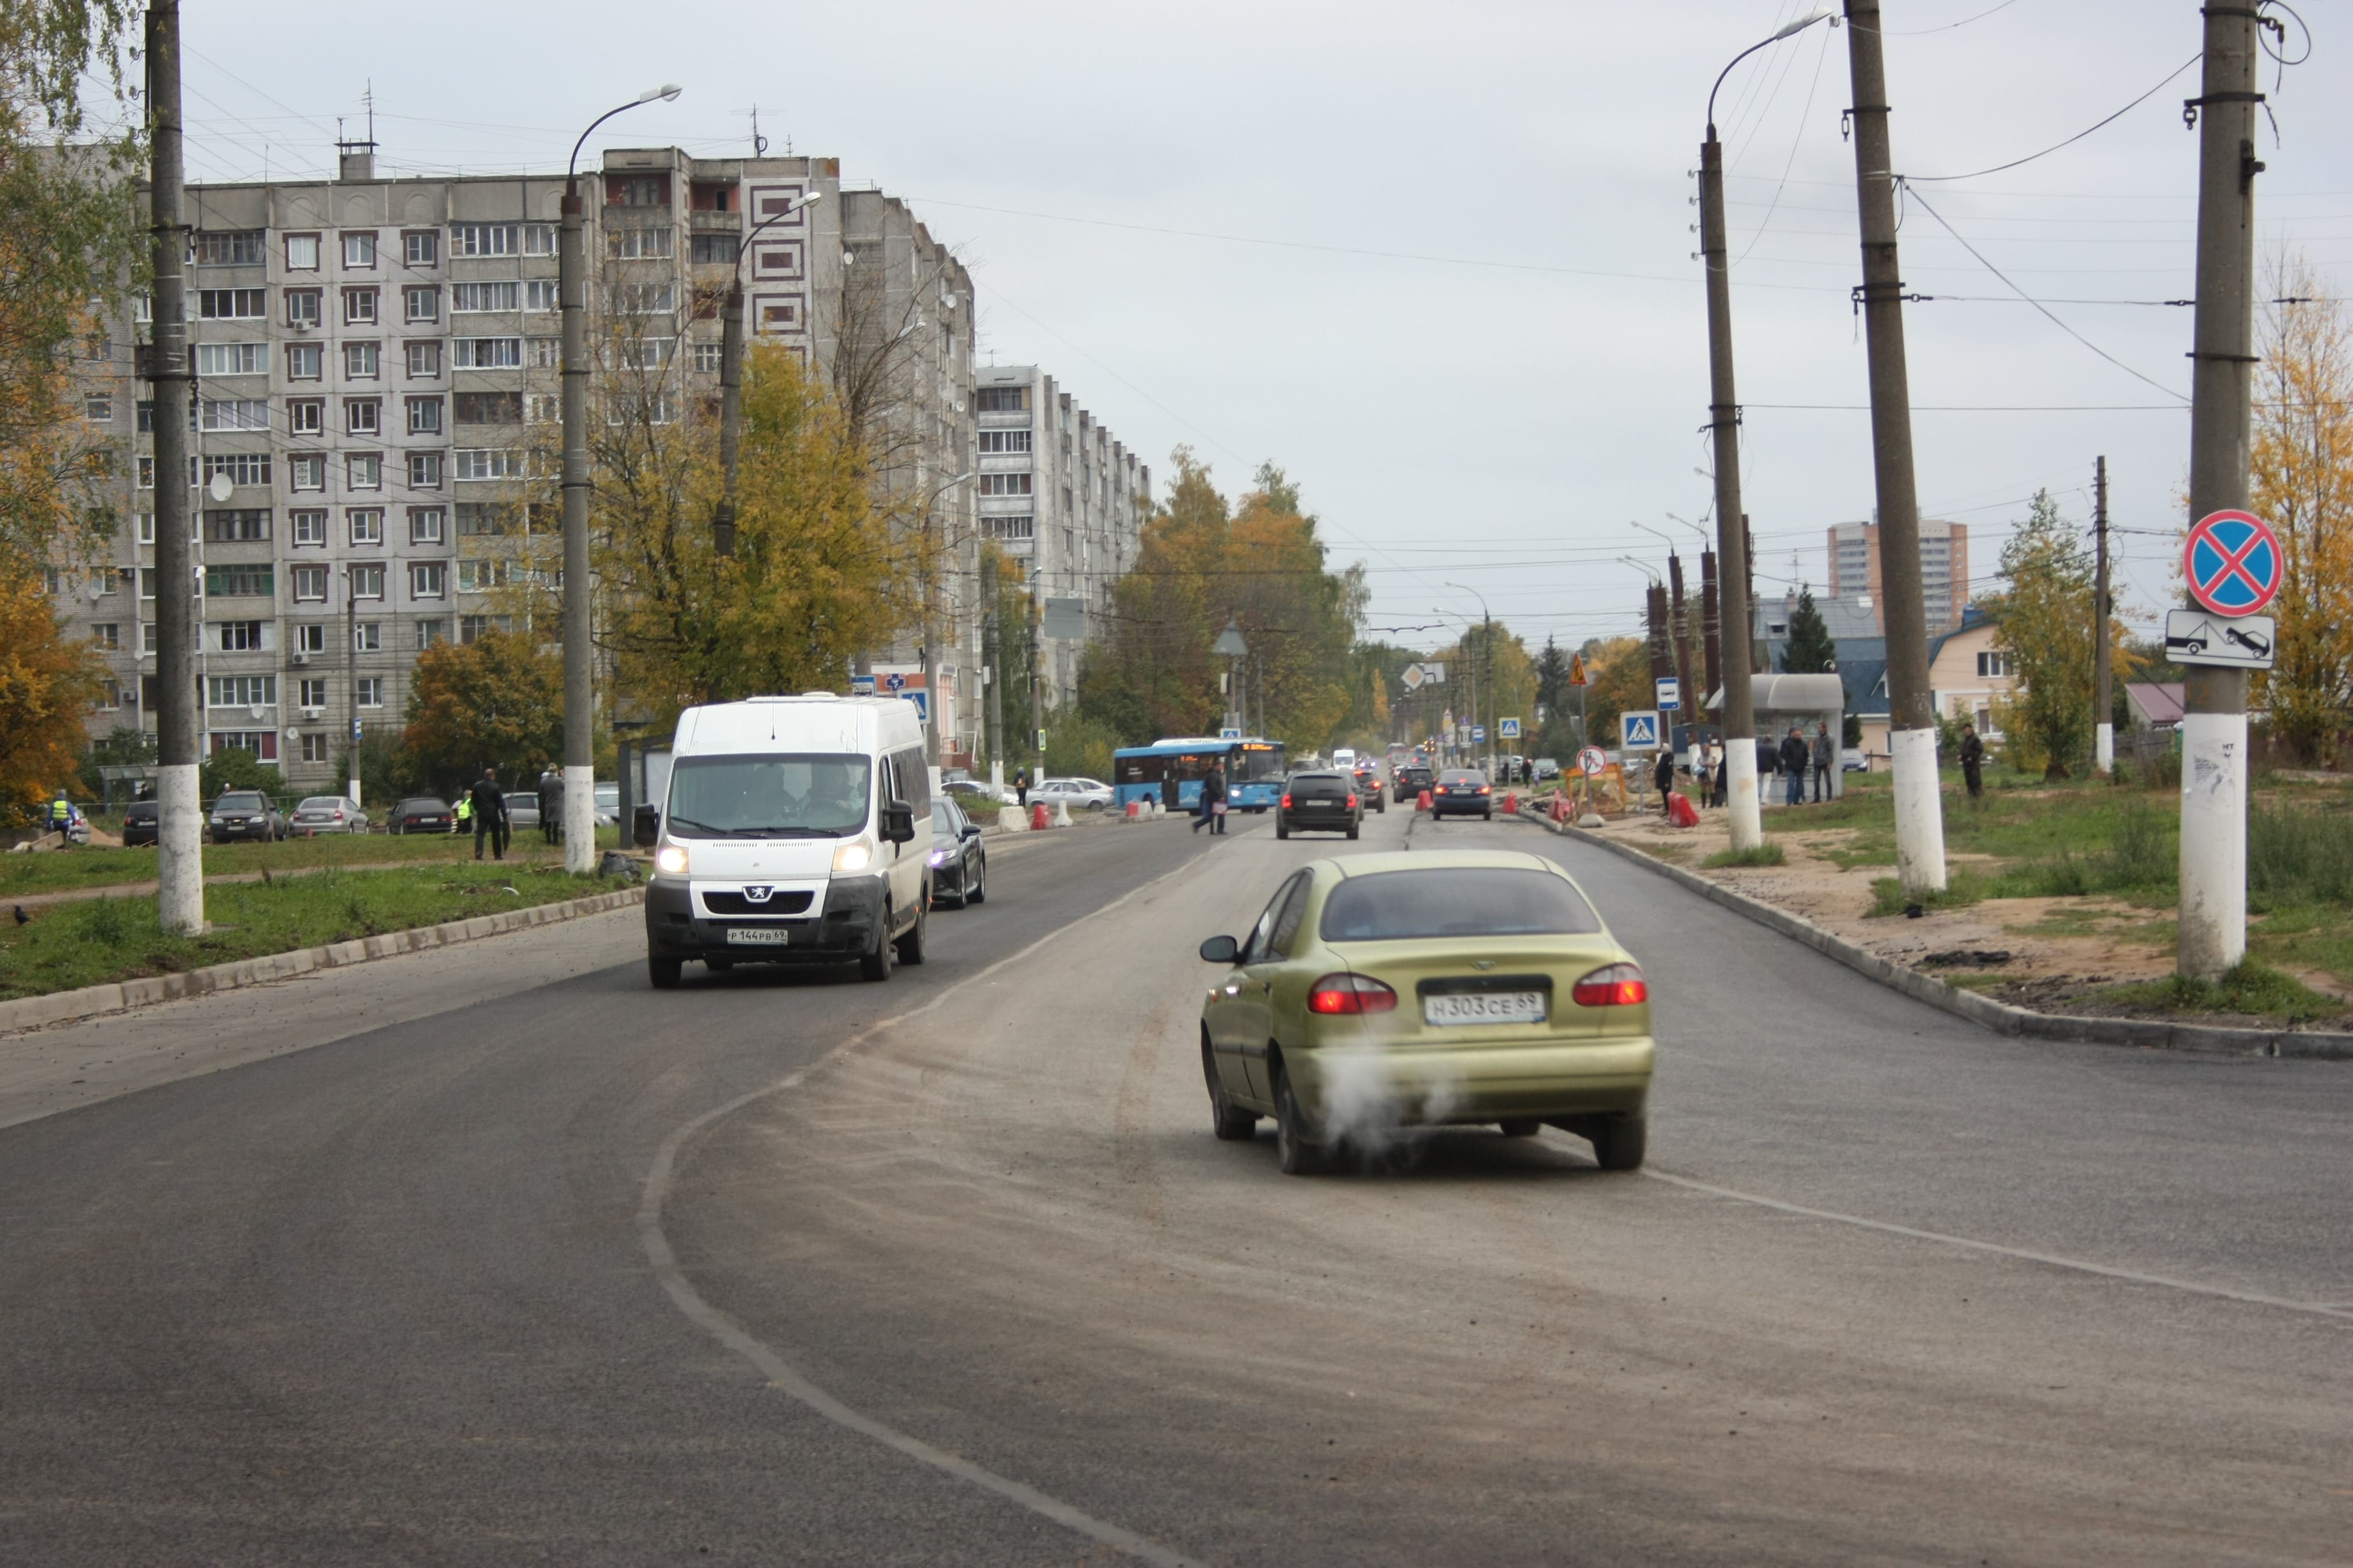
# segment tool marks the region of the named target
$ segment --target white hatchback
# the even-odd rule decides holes
[[[1073,809],[1102,811],[1114,804],[1115,793],[1111,785],[1091,778],[1080,777],[1048,778],[1031,787],[1029,796],[1032,802],[1043,801],[1047,805],[1063,804]]]

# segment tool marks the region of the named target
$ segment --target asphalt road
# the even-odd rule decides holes
[[[1173,825],[1069,834],[998,856],[987,907],[934,917],[933,961],[881,987],[752,969],[653,994],[627,916],[514,947],[511,974],[403,960],[176,1006],[167,1062],[154,1015],[0,1042],[25,1098],[82,1063],[140,1062],[88,1102],[0,1129],[0,1561],[37,1563],[2344,1563],[2353,1508],[2352,1075],[2341,1064],[2191,1059],[2003,1040],[1902,999],[1631,867],[1514,824],[1417,826],[1411,841],[1509,845],[1562,856],[1652,975],[1662,1053],[1648,1174],[1602,1175],[1574,1137],[1444,1133],[1383,1170],[1304,1182],[1278,1175],[1271,1148],[1213,1142],[1198,1068],[1198,937],[1241,928],[1292,867],[1321,855],[1396,845],[1409,819],[1392,812],[1355,845],[1246,830],[1214,844]]]

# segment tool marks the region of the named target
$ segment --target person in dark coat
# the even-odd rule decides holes
[[[1025,767],[1018,771],[1014,784],[1019,806],[1026,811],[1028,802],[1027,798],[1030,786],[1030,778]]]
[[[1792,724],[1778,749],[1778,761],[1785,780],[1786,803],[1792,806],[1804,803],[1804,788],[1809,759],[1809,748],[1798,726]]]
[[[1972,800],[1980,799],[1982,793],[1982,767],[1985,752],[1984,746],[1972,723],[1964,723],[1959,755],[1968,794]]]
[[[495,859],[502,861],[508,843],[508,826],[504,797],[496,781],[495,768],[486,768],[483,778],[473,785],[469,795],[475,831],[474,858],[482,859],[484,842],[488,838]]]
[[[1668,811],[1674,778],[1674,766],[1672,752],[1662,749],[1658,755],[1653,773],[1654,785],[1662,795],[1662,812]]]
[[[1728,801],[1729,752],[1720,743],[1712,749],[1713,779],[1712,804],[1716,808],[1725,807]]]
[[[1222,769],[1213,766],[1201,782],[1198,815],[1191,828],[1197,833],[1205,826],[1208,826],[1213,836],[1222,834],[1224,830],[1222,816],[1216,810],[1226,800],[1226,789]]]
[[[561,843],[565,792],[561,772],[550,770],[543,773],[540,782],[540,816],[544,843],[552,846]]]
[[[1813,800],[1820,804],[1830,797],[1832,771],[1841,765],[1837,745],[1831,737],[1826,721],[1818,722],[1817,731],[1812,742],[1810,761],[1813,778]]]

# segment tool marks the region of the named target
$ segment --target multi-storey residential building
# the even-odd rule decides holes
[[[1040,646],[1040,686],[1049,704],[1059,704],[1075,685],[1080,651],[1112,606],[1113,584],[1135,563],[1150,507],[1150,471],[1090,413],[1036,366],[987,366],[974,373],[974,395],[978,414],[979,529],[1025,566],[1032,593],[1040,598],[1078,599],[1086,610],[1087,637],[1045,639]]]
[[[1931,637],[1958,627],[1970,593],[1967,525],[1923,518],[1918,527],[1926,629]],[[1879,524],[1873,521],[1832,524],[1828,531],[1831,598],[1859,601],[1866,595],[1883,636],[1882,563]]]
[[[371,143],[343,147],[336,180],[191,186],[190,333],[197,381],[192,503],[199,561],[202,710],[207,752],[238,745],[280,766],[294,788],[330,787],[354,718],[369,730],[399,728],[418,651],[530,617],[536,590],[560,589],[554,500],[559,355],[556,240],[560,177],[376,178]],[[877,456],[882,527],[933,530],[973,552],[971,471],[972,287],[965,271],[894,197],[841,188],[836,159],[699,160],[660,149],[611,151],[586,174],[592,318],[607,398],[624,379],[660,424],[716,392],[722,304],[744,240],[748,337],[793,348],[829,378]],[[119,459],[124,526],[95,569],[69,584],[72,624],[104,649],[111,681],[90,731],[155,723],[152,442],[148,439],[143,307],[132,301],[94,334],[81,363],[86,417]],[[966,571],[943,572],[943,663],[975,663],[979,621]],[[945,739],[974,727],[946,716]]]

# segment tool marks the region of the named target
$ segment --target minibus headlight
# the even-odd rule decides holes
[[[684,845],[673,842],[664,844],[659,848],[655,857],[655,864],[659,872],[670,875],[684,875],[688,869],[689,860],[688,850]]]
[[[862,837],[841,843],[835,851],[833,861],[833,870],[838,873],[856,873],[866,869],[873,863],[875,852],[872,843]]]

